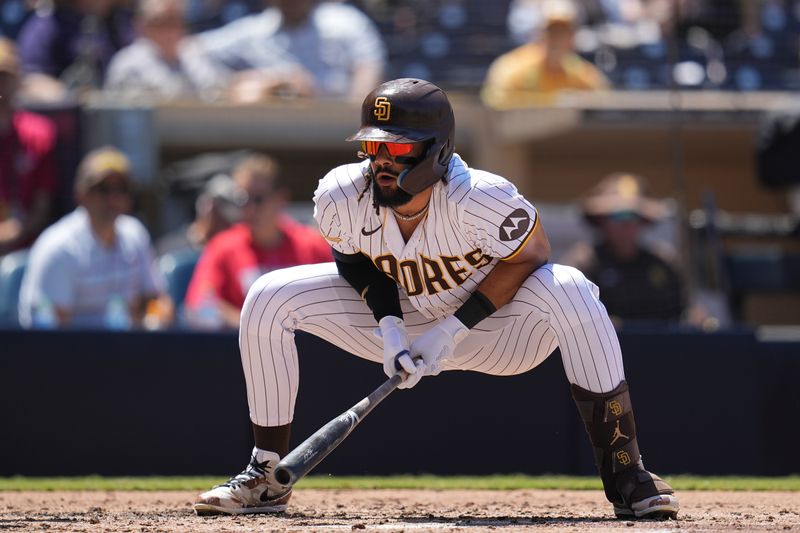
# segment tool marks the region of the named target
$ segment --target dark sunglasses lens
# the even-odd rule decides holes
[[[94,187],[94,190],[100,194],[104,195],[117,194],[122,195],[126,195],[131,191],[127,185],[110,185],[102,183]]]

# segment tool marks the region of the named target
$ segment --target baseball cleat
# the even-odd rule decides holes
[[[621,519],[654,519],[659,520],[676,519],[679,508],[678,500],[672,488],[658,476],[647,471],[640,464],[638,468],[620,473],[616,485],[620,495],[625,502],[613,502],[615,515]]]
[[[200,495],[194,506],[195,513],[199,516],[222,514],[236,514],[277,513],[285,511],[291,495],[291,488],[287,488],[276,481],[273,476],[273,470],[281,458],[273,452],[266,461],[257,462],[255,448],[250,462],[243,472],[232,478],[226,483],[216,486]]]
[[[635,503],[628,507],[614,503],[614,512],[617,518],[624,519],[635,519],[633,518],[660,520],[676,519],[679,508],[678,499],[673,495],[664,494],[650,497]]]

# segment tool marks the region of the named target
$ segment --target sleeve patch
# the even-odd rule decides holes
[[[517,240],[527,232],[531,222],[531,218],[528,212],[524,209],[518,208],[505,218],[499,229],[499,239],[505,242]]]

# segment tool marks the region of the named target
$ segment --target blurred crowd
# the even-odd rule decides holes
[[[610,78],[615,88],[635,89],[668,88],[674,86],[685,88],[719,88],[739,90],[794,87],[798,80],[798,50],[797,33],[800,28],[800,4],[790,0],[617,0],[580,0],[571,3],[575,53],[593,63]],[[513,0],[508,20],[510,30],[515,42],[546,41],[550,32],[548,2],[537,0]]]
[[[363,12],[345,3],[308,0],[277,0],[262,2],[207,0],[41,0],[34,2],[10,0],[3,2],[1,32],[17,43],[21,65],[21,90],[30,101],[56,101],[90,90],[105,90],[111,97],[137,98],[227,100],[238,102],[255,101],[271,97],[352,97],[358,99],[381,80],[387,52],[375,26]]]
[[[800,0],[507,0],[495,2],[446,0],[3,0],[0,10],[0,256],[7,281],[12,271],[20,273],[19,303],[0,312],[0,322],[44,328],[61,326],[158,329],[178,326],[205,329],[235,328],[246,290],[259,275],[276,268],[331,260],[330,249],[314,230],[287,215],[287,179],[269,153],[239,153],[215,172],[205,173],[195,191],[192,218],[154,242],[148,229],[130,213],[137,193],[129,155],[110,145],[87,152],[74,143],[75,172],[60,164],[58,123],[32,111],[98,94],[118,102],[186,100],[243,104],[311,98],[356,101],[384,79],[405,76],[428,78],[446,88],[473,90],[489,108],[506,109],[548,101],[561,91],[665,88],[790,89],[800,86],[798,59]],[[600,286],[611,315],[620,323],[637,318],[708,326],[708,316],[689,302],[686,284],[674,251],[642,244],[642,232],[668,215],[667,204],[647,196],[645,178],[622,172],[606,177],[580,201],[584,219],[595,234],[559,260],[581,267]]]
[[[638,89],[679,87],[737,89],[796,88],[800,85],[798,32],[800,28],[800,2],[793,0],[503,0],[488,3],[475,0],[35,0],[4,0],[0,12],[0,34],[18,43],[23,74],[22,91],[30,98],[52,101],[88,89],[102,89],[118,97],[199,98],[205,100],[255,101],[275,97],[344,97],[356,100],[383,79],[407,76],[429,79],[444,87],[478,88],[485,80],[488,105],[505,105],[501,91],[519,88],[540,90],[613,88]],[[527,77],[512,71],[529,70]]]

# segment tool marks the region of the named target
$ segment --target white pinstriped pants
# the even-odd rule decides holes
[[[261,426],[283,425],[292,421],[299,382],[298,355],[294,340],[294,330],[306,331],[360,357],[379,363],[383,361],[382,341],[372,334],[376,325],[372,312],[349,283],[339,276],[334,262],[277,270],[263,275],[250,289],[242,310],[239,340],[251,420]],[[477,325],[457,347],[453,358],[443,365],[444,370],[470,370],[498,376],[519,374],[538,366],[559,345],[568,381],[592,392],[609,392],[625,378],[618,339],[604,307],[598,298],[598,289],[578,269],[556,264],[547,264],[532,274],[518,291],[513,300]],[[412,340],[436,322],[421,315],[401,292],[401,304],[408,333]]]

